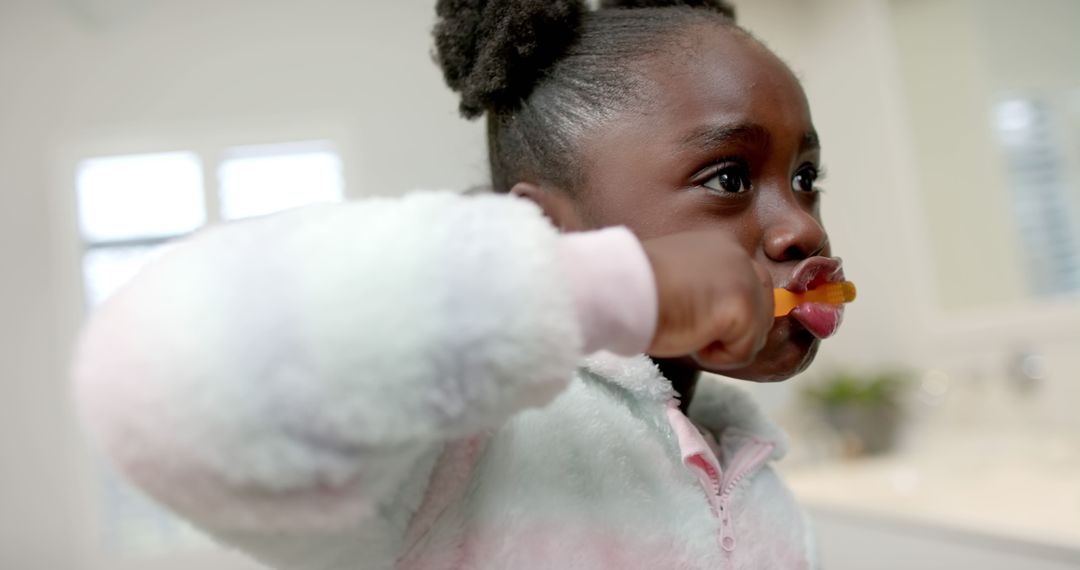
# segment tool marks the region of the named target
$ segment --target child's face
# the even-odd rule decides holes
[[[578,193],[575,208],[586,226],[598,227],[619,224],[628,226],[642,239],[691,230],[723,230],[769,271],[776,285],[788,281],[796,264],[810,256],[829,255],[828,239],[819,215],[819,197],[813,183],[820,165],[820,149],[805,95],[793,74],[777,57],[755,41],[736,31],[710,26],[689,32],[676,46],[648,63],[647,77],[655,84],[645,103],[621,115],[610,127],[589,135],[584,144],[584,188]],[[782,380],[804,369],[812,360],[820,341],[792,318],[777,319],[766,346],[751,365],[739,371],[725,370],[725,375],[757,380]]]

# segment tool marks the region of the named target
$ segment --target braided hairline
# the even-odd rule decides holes
[[[735,11],[733,6],[725,0],[601,0],[599,8],[603,9],[626,8],[687,7],[712,9],[733,20],[735,19]]]
[[[517,181],[545,182],[568,191],[578,188],[580,181],[579,145],[585,133],[592,131],[645,95],[642,61],[668,47],[679,35],[673,32],[694,24],[708,23],[734,26],[731,7],[723,0],[602,0],[600,9],[588,13],[582,0],[437,0],[436,9],[439,19],[434,31],[438,59],[448,85],[461,94],[460,110],[468,119],[487,113],[489,153],[493,188],[506,193]]]
[[[735,27],[734,21],[723,11],[692,9],[680,3],[680,9],[613,9],[609,6],[585,16],[579,39],[559,61],[543,72],[532,92],[508,109],[488,109],[488,146],[492,188],[497,192],[507,192],[519,181],[544,182],[566,191],[576,191],[583,181],[579,146],[584,134],[598,128],[620,111],[646,96],[641,63],[649,56],[662,51],[678,36],[672,30],[698,23],[709,23]]]

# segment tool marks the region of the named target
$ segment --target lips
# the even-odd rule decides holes
[[[793,271],[790,277],[778,286],[794,293],[801,293],[826,283],[844,281],[841,258],[832,257],[822,257],[818,256],[809,258],[798,264]]]
[[[843,313],[843,306],[818,303],[803,303],[791,311],[790,316],[816,337],[820,339],[825,339],[833,335],[838,329],[842,321]]]
[[[794,293],[802,293],[825,284],[844,280],[842,262],[839,258],[813,257],[805,260],[795,267],[790,277],[779,285]],[[843,316],[843,305],[837,305],[807,302],[796,307],[789,315],[817,338],[824,339],[833,335],[839,327]]]

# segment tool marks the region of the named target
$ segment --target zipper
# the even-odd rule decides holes
[[[723,550],[730,553],[734,550],[737,544],[733,522],[731,518],[729,504],[734,491],[744,478],[758,469],[770,455],[774,447],[772,443],[755,440],[745,445],[737,452],[730,465],[724,474],[726,481],[718,484],[718,488],[723,490],[716,495],[716,501],[717,507],[713,510],[718,513],[721,525],[720,538],[720,545]]]
[[[744,477],[757,469],[766,460],[773,450],[775,444],[754,439],[749,443],[745,444],[737,453],[727,471],[727,483],[722,485],[723,489],[722,497],[729,497],[734,490]]]
[[[719,503],[713,499],[720,499],[722,485],[720,475],[712,464],[705,456],[700,454],[692,456],[688,460],[689,464],[697,469],[700,483],[706,488],[710,504],[713,508],[714,514],[718,515],[718,511]]]
[[[775,447],[774,443],[758,439],[748,434],[747,442],[739,448],[727,469],[722,473],[712,448],[706,441],[702,434],[677,407],[677,401],[668,402],[668,419],[676,436],[686,466],[695,472],[705,494],[713,514],[720,522],[719,544],[723,550],[729,553],[735,549],[737,543],[729,504],[735,490],[743,479],[757,470],[768,458]]]

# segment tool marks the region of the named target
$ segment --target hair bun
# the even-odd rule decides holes
[[[502,109],[515,106],[529,95],[545,70],[562,56],[577,37],[585,10],[583,0],[437,0],[436,12],[439,19],[434,29],[436,56],[448,85],[461,95],[460,111],[465,117],[473,118],[490,109]]]
[[[685,6],[686,7],[711,9],[719,12],[732,19],[735,19],[735,9],[730,3],[724,0],[601,0],[600,8],[645,8]]]

